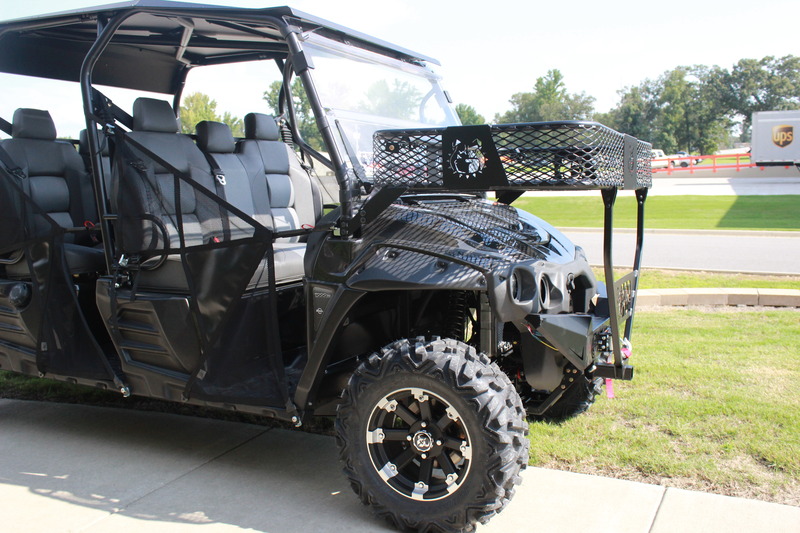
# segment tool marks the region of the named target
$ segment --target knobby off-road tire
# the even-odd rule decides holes
[[[466,344],[453,340],[400,340],[371,355],[352,375],[338,411],[336,423],[337,441],[346,476],[362,502],[399,529],[426,532],[469,532],[504,508],[513,495],[520,471],[526,467],[528,458],[527,424],[521,399],[506,375],[487,357]]]

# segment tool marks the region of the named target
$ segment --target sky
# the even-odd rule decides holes
[[[596,111],[603,112],[613,108],[619,100],[618,92],[681,65],[717,65],[728,69],[741,58],[761,58],[765,56],[800,55],[800,40],[797,36],[797,22],[800,18],[800,0],[673,0],[665,3],[622,0],[576,0],[543,2],[539,0],[391,0],[290,0],[274,3],[267,0],[207,0],[212,3],[244,7],[264,7],[287,4],[301,10],[435,58],[441,62],[446,87],[456,103],[470,104],[490,122],[494,116],[510,108],[509,100],[514,93],[531,91],[537,78],[556,68],[563,72],[568,92],[594,96]],[[106,3],[102,0],[0,0],[0,21]],[[39,94],[25,83],[0,76],[4,96],[0,101],[0,116],[10,119],[18,97]],[[219,109],[237,114],[237,103],[244,99],[237,94],[218,97]],[[217,76],[198,81],[198,87],[212,83]]]

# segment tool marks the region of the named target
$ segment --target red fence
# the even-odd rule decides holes
[[[725,169],[733,169],[738,172],[743,169],[752,168],[756,167],[755,163],[751,163],[750,154],[729,154],[727,155],[706,155],[660,158],[652,160],[653,169],[653,173],[665,173],[668,175],[674,173],[683,173],[688,171],[691,174],[699,170],[716,172]],[[790,165],[784,168],[790,168]]]

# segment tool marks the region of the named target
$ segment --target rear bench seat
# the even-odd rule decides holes
[[[288,145],[281,140],[280,131],[273,116],[251,112],[244,117],[246,139],[239,143],[238,150],[243,156],[259,161],[269,190],[269,201],[276,230],[280,230],[313,227],[322,215],[322,198],[318,185],[300,165],[296,156]]]
[[[294,198],[292,186],[287,175],[277,176],[269,183],[265,178],[265,172],[262,158],[235,152],[236,144],[229,126],[223,123],[202,120],[196,127],[198,147],[210,156],[225,176],[226,186],[216,188],[223,195],[225,200],[266,226],[278,231],[299,228],[299,223],[290,206]],[[276,283],[284,283],[302,279],[304,273],[303,262],[305,251],[305,243],[296,242],[296,237],[292,239],[280,239],[273,244]]]
[[[225,200],[266,226],[274,228],[269,191],[266,186],[263,160],[235,152],[236,146],[228,127],[223,124],[208,122],[198,127],[198,145],[194,144],[189,137],[178,133],[178,124],[171,106],[165,101],[139,97],[133,105],[133,130],[129,136],[183,172],[188,172],[194,180],[208,189],[224,196]],[[158,268],[140,271],[138,282],[140,288],[150,290],[189,291],[179,255],[172,254]],[[305,244],[297,242],[275,242],[275,277],[278,283],[286,283],[302,279]],[[188,246],[206,244],[209,236],[203,235],[199,210],[195,191],[185,186],[181,191],[181,210],[184,217],[185,242]],[[201,149],[209,153],[226,176],[226,185],[219,188],[215,185],[210,166]],[[173,174],[156,164],[156,179],[164,190],[171,190]],[[248,289],[266,286],[268,281],[265,274],[266,259],[251,279]],[[179,246],[178,232],[167,216],[163,221],[173,247]],[[118,196],[120,186],[118,172],[113,173],[114,196]],[[147,192],[143,187],[134,195],[142,202],[147,202]],[[166,206],[172,209],[167,215],[175,215],[175,206]],[[134,198],[126,198],[127,203]]]
[[[23,189],[38,206],[54,221],[63,228],[82,228],[85,221],[96,222],[97,216],[91,180],[80,156],[71,144],[56,140],[56,128],[48,111],[22,108],[15,111],[12,124],[12,138],[0,141],[3,148],[23,171],[26,177],[22,182]],[[104,255],[102,249],[94,248],[88,232],[74,232],[65,234],[64,250],[68,269],[73,274],[98,272],[105,268]],[[30,278],[27,260],[23,257],[19,262],[6,266],[7,276],[14,278]]]

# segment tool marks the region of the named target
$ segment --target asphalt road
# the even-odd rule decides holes
[[[642,267],[762,273],[784,273],[800,275],[800,232],[687,231],[675,230],[647,230],[645,234]],[[577,245],[583,247],[591,264],[603,265],[603,243],[601,230],[572,228],[563,232]],[[616,230],[614,237],[613,255],[615,266],[632,267],[635,248],[635,232]]]
[[[800,274],[800,232],[647,230],[644,244],[643,267],[763,273]],[[728,175],[699,171],[694,174],[676,172],[671,175],[658,174],[648,195],[676,196],[681,195],[743,195],[800,195],[800,173],[796,168],[750,169],[749,173],[732,173]],[[584,248],[592,265],[603,265],[602,231],[598,229],[567,228],[564,232],[574,243]],[[614,244],[614,262],[616,266],[627,267],[632,266],[635,247],[635,235],[630,231],[616,230]],[[599,196],[596,190],[568,193],[541,192],[525,194],[539,196],[577,194]],[[621,195],[634,194],[624,190]]]

